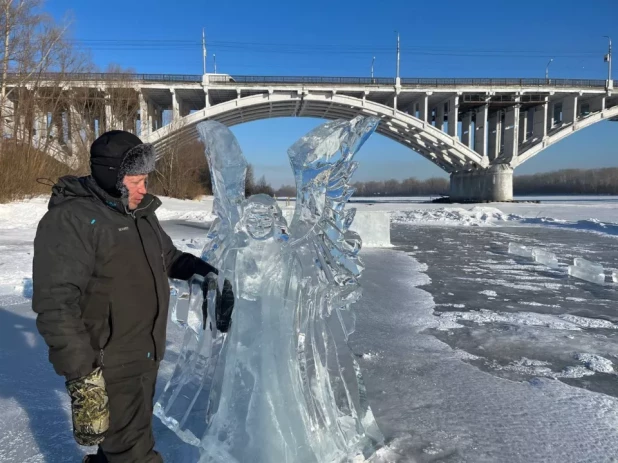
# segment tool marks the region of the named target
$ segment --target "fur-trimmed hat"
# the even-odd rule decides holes
[[[156,155],[153,145],[144,143],[135,135],[125,131],[116,130],[103,133],[91,146],[91,173],[98,185],[109,194],[115,197],[125,197],[129,194],[123,184],[123,180],[126,175],[141,175],[150,173],[155,169]]]

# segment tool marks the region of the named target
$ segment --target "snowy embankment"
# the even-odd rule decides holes
[[[577,219],[584,211],[576,209],[565,215],[563,210],[561,215],[571,217],[562,219],[551,217],[538,216],[532,217],[514,213],[508,213],[495,207],[475,206],[470,208],[456,207],[443,207],[432,209],[401,210],[391,212],[391,220],[395,223],[401,223],[425,225],[454,226],[481,226],[504,225],[547,226],[618,236],[618,203],[606,214],[611,221],[602,221],[596,218]],[[510,205],[509,209],[517,209]]]
[[[47,210],[48,198],[38,197],[33,199],[5,204],[0,204],[0,296],[14,295],[13,303],[18,303],[31,297],[32,251],[32,247],[37,225]],[[160,220],[176,220],[198,222],[210,222],[215,218],[212,214],[212,197],[206,197],[200,201],[186,201],[169,198],[161,198],[163,203],[157,211],[157,215]]]
[[[366,246],[388,246],[391,240],[372,235],[387,235],[382,220],[373,220],[384,216],[379,213],[389,213],[393,223],[403,223],[416,225],[463,226],[488,226],[507,225],[530,226],[549,226],[618,236],[618,198],[585,198],[579,202],[571,198],[547,199],[547,204],[501,204],[497,207],[485,206],[450,206],[422,203],[410,198],[384,198],[384,201],[366,198],[350,205],[358,209],[358,230]],[[34,199],[0,205],[0,295],[15,295],[30,296],[31,284],[29,279],[31,274],[32,244],[38,222],[47,210],[47,198],[39,197]],[[162,197],[162,205],[156,212],[161,221],[173,220],[205,223],[213,221],[212,209],[213,197],[205,197],[198,201],[181,200]],[[284,213],[290,215],[295,202],[278,201]]]

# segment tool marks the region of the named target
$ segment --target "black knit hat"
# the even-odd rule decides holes
[[[144,143],[135,135],[125,131],[113,130],[103,134],[93,142],[90,151],[91,175],[101,188],[114,197],[125,197],[128,193],[123,184],[123,180],[126,175],[140,175],[147,174],[153,171],[155,167],[156,155],[153,145]]]

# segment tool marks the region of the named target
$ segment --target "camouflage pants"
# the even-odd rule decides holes
[[[100,445],[95,461],[99,463],[164,463],[161,457],[154,449],[154,440],[152,432],[153,406],[153,400],[158,369],[158,363],[149,362],[137,365],[134,364],[103,370],[109,400],[110,418],[110,426],[104,441]]]

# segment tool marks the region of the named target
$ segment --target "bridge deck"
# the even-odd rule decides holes
[[[376,77],[298,76],[260,76],[216,74],[198,75],[167,74],[77,73],[44,73],[36,75],[37,81],[93,82],[107,82],[112,81],[152,83],[205,83],[204,78],[208,77],[208,83],[217,85],[258,84],[278,85],[283,84],[362,85],[395,86],[396,82],[395,78],[387,77]],[[404,77],[400,79],[401,87],[475,87],[550,87],[605,88],[607,81],[596,79],[554,79],[532,78],[424,78]],[[26,78],[18,74],[10,73],[6,81],[12,83],[22,81]],[[35,80],[33,77],[25,80]]]

